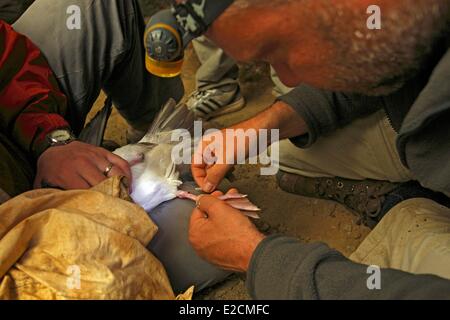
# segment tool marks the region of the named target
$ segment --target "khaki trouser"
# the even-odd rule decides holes
[[[330,136],[321,138],[310,149],[299,149],[288,140],[280,142],[280,169],[284,171],[310,177],[332,177],[337,176],[349,179],[363,180],[368,178],[378,180],[385,180],[393,182],[403,182],[413,179],[412,175],[402,164],[398,156],[395,146],[396,133],[390,125],[382,110],[368,117],[354,121],[351,125],[337,131]],[[428,199],[410,199],[399,204],[392,209],[387,214],[350,257],[353,261],[369,265],[376,265],[383,268],[392,268],[419,274],[433,274],[450,279],[450,210]]]
[[[382,220],[350,257],[353,261],[369,265],[375,265],[385,268],[391,268],[418,274],[434,274],[450,280],[450,209],[440,205],[428,199],[417,198],[404,201],[393,208]]]
[[[380,111],[372,115],[355,121],[350,125],[333,133],[329,136],[320,138],[311,148],[305,149],[298,148],[288,140],[280,141],[280,168],[284,171],[310,177],[333,177],[337,176],[349,179],[360,180],[369,179],[397,182],[404,182],[413,179],[408,169],[403,166],[397,152],[395,143],[396,135],[383,111]]]

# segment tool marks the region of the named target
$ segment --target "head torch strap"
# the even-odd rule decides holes
[[[200,36],[205,33],[210,25],[235,1],[233,0],[188,0],[178,3],[174,0],[173,0],[172,11],[183,31],[183,41],[186,45],[193,39]]]

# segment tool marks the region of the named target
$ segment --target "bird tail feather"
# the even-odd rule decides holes
[[[169,99],[169,101],[165,104],[156,117],[147,133],[141,141],[142,142],[159,144],[162,143],[170,143],[170,140],[172,131],[179,129],[185,129],[192,133],[194,125],[195,118],[194,114],[184,103],[177,105],[174,99]]]

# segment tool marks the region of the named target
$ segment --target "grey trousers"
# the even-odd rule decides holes
[[[15,30],[27,36],[42,50],[52,69],[62,90],[68,98],[69,111],[68,119],[74,131],[77,135],[83,127],[87,115],[102,89],[113,99],[114,105],[131,126],[141,130],[148,127],[157,112],[170,97],[178,101],[184,94],[180,78],[166,79],[156,77],[146,72],[143,42],[144,23],[138,3],[134,0],[36,0],[13,26]],[[71,6],[77,6],[80,10],[81,28],[70,30],[67,26],[67,22],[73,14],[67,9]]]
[[[204,90],[218,88],[222,88],[226,91],[234,90],[238,86],[239,70],[236,61],[227,55],[222,49],[218,47],[210,40],[204,36],[194,39],[193,43],[194,49],[201,64],[196,74],[197,88]]]
[[[144,51],[142,40],[144,26],[138,5],[135,0],[36,0],[13,26],[17,31],[26,35],[42,50],[49,62],[63,91],[67,95],[69,106],[69,118],[75,132],[79,132],[83,126],[85,118],[101,89],[113,98],[116,107],[131,125],[140,126],[149,124],[158,110],[169,97],[180,99],[184,93],[180,79],[163,79],[152,76],[145,69]],[[194,206],[191,202],[183,200],[173,200],[154,210],[150,215],[159,227],[159,231],[148,247],[160,260],[166,268],[174,290],[177,294],[193,285],[199,290],[224,279],[229,273],[215,267],[198,257],[188,242],[188,228],[190,216]],[[69,30],[66,26],[67,15],[66,10],[71,5],[77,5],[81,10],[81,30]]]
[[[239,69],[236,61],[225,53],[222,49],[218,47],[210,40],[204,36],[203,36],[193,40],[193,46],[201,65],[197,71],[196,76],[197,88],[205,90],[207,89],[222,88],[226,91],[235,89],[238,85],[239,73]],[[285,86],[280,80],[274,69],[271,67],[271,77],[274,84],[273,94],[277,96],[288,93],[292,88]]]
[[[159,228],[158,232],[151,242],[148,247],[153,254],[162,262],[166,270],[175,293],[180,293],[195,284],[196,292],[222,281],[232,273],[219,269],[197,256],[194,250],[188,241],[188,233],[190,217],[195,205],[193,201],[181,199],[176,199],[160,205],[150,213],[150,216]],[[195,194],[196,184],[193,182],[186,182],[181,188]],[[223,191],[229,190],[229,183],[225,180],[219,188]]]

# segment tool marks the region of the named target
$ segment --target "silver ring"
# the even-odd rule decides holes
[[[205,195],[200,195],[197,197],[196,204],[196,208],[198,208],[199,210],[200,206],[200,202],[201,198]]]
[[[105,169],[103,172],[104,176],[108,177],[108,176],[112,169],[114,165],[111,162]]]
[[[205,195],[200,195],[197,197],[196,204],[196,208],[200,210],[201,212],[200,207],[200,202],[201,198]],[[203,212],[205,220],[206,219],[210,218],[209,217],[207,213]]]

